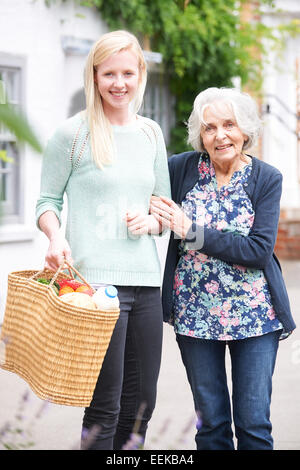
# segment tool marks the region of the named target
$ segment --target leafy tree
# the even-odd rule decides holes
[[[5,104],[0,104],[0,124],[7,128],[15,135],[18,142],[21,143],[25,143],[29,144],[32,148],[38,152],[41,152],[41,146],[30,125],[26,117],[19,112],[15,110],[12,106],[7,103],[3,103]],[[2,151],[1,155],[3,160],[5,158],[4,153]]]
[[[259,90],[262,80],[262,57],[267,56],[266,39],[268,48],[281,45],[287,34],[300,34],[299,20],[273,30],[259,21],[260,7],[267,5],[275,10],[275,2],[271,0],[152,0],[86,0],[78,2],[82,5],[96,7],[105,21],[111,29],[126,29],[136,34],[142,41],[145,37],[149,39],[152,50],[162,53],[169,86],[176,99],[175,109],[176,123],[172,133],[170,148],[173,151],[183,151],[186,147],[186,132],[185,123],[191,111],[194,99],[201,90],[211,86],[232,86],[232,77],[240,77],[242,84],[253,90]],[[257,21],[249,21],[244,15],[245,8],[250,6]]]

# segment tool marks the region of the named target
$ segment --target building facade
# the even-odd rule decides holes
[[[2,0],[0,7],[0,78],[4,85],[6,96],[11,103],[18,105],[27,116],[43,147],[55,129],[68,115],[76,93],[82,87],[83,77],[84,55],[79,53],[75,46],[73,52],[69,47],[68,38],[83,47],[96,39],[108,29],[95,12],[89,8],[83,9],[70,2],[63,3],[58,7],[48,9],[44,1]],[[35,225],[35,205],[39,193],[42,156],[36,153],[28,146],[16,146],[14,138],[1,127],[0,132],[0,141],[1,149],[6,151],[7,156],[14,159],[12,163],[1,161],[0,171],[2,192],[1,197],[0,250],[0,306],[2,314],[6,295],[7,274],[13,270],[32,269],[42,269],[47,245],[46,237],[38,231]]]
[[[26,114],[35,133],[44,147],[56,128],[68,117],[85,108],[85,101],[83,85],[83,75],[86,58],[91,46],[108,28],[96,9],[81,6],[73,0],[53,2],[48,8],[45,0],[0,0],[0,104],[6,96],[10,103],[20,108]],[[35,205],[39,194],[42,157],[26,145],[16,145],[16,138],[0,126],[0,151],[8,157],[8,161],[0,160],[0,215],[0,324],[3,316],[6,296],[7,274],[12,271],[26,269],[39,269],[43,267],[48,241],[35,225]],[[162,58],[160,54],[144,50],[148,68],[148,81],[142,113],[160,123],[167,141],[172,119],[170,111],[171,98],[162,71]],[[66,200],[62,219],[64,220],[67,208]]]
[[[0,0],[0,104],[5,92],[10,102],[24,110],[43,147],[56,128],[68,117],[84,107],[83,72],[87,53],[92,43],[108,30],[107,25],[102,21],[98,11],[82,6],[72,0],[55,2],[48,8],[44,0]],[[285,49],[280,58],[274,52],[265,67],[265,93],[263,105],[264,128],[261,158],[279,168],[284,177],[282,203],[282,214],[277,245],[279,257],[300,256],[300,155],[299,144],[300,84],[300,37],[288,39]],[[1,212],[0,235],[0,324],[3,314],[6,294],[7,274],[13,270],[42,269],[48,244],[47,238],[35,227],[35,205],[39,194],[42,157],[26,145],[17,147],[15,137],[0,127],[0,148],[13,162],[0,160],[0,178],[1,184],[0,207]],[[145,98],[143,114],[159,122],[167,142],[172,122],[172,101],[164,80],[160,54],[145,51],[150,73]],[[300,4],[298,0],[278,0],[278,6],[282,8],[281,13],[271,14],[266,10],[262,20],[271,25],[292,19],[300,18]]]
[[[281,204],[281,214],[276,249],[278,256],[283,259],[300,259],[300,35],[293,37],[288,37],[282,51],[271,51],[265,65],[263,111],[264,129],[262,143],[262,159],[277,167],[283,173],[283,190]],[[262,19],[268,26],[275,26],[289,22],[293,20],[300,22],[300,2],[296,0],[277,0],[276,5],[279,11],[271,13],[266,9]]]

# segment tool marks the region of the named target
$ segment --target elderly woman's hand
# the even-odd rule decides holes
[[[152,195],[150,203],[150,211],[156,218],[161,224],[164,228],[168,228],[178,235],[181,239],[185,239],[190,228],[192,224],[192,220],[187,217],[182,209],[175,202],[168,198],[163,196],[159,197]]]

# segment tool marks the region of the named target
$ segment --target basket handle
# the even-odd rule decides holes
[[[58,268],[51,280],[49,284],[49,287],[51,287],[57,278],[64,265],[66,264],[71,275],[71,270],[73,270],[77,275],[89,288],[95,292],[95,290],[84,278],[68,261],[64,260]]]
[[[64,260],[58,268],[57,270],[51,279],[50,284],[49,282],[48,287],[52,287],[64,265],[68,265],[66,266],[68,267],[63,269],[68,269],[70,275],[74,280],[74,277],[72,273],[72,270],[76,273],[81,280],[94,292],[95,292],[95,290],[84,278],[69,262],[64,259]],[[44,268],[36,273],[28,279],[29,281],[34,279],[40,275],[44,272]]]

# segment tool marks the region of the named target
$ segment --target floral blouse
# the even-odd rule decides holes
[[[173,293],[173,316],[175,332],[181,334],[204,339],[225,340],[234,340],[261,335],[283,328],[273,309],[268,285],[262,270],[231,264],[199,252],[187,249],[183,240],[180,245],[180,257],[175,274]],[[200,157],[198,168],[199,172],[199,179],[195,186],[186,196],[182,204],[183,209],[188,216],[195,222],[218,230],[234,232],[240,235],[247,236],[253,223],[255,214],[251,202],[243,186],[246,182],[251,172],[252,162],[233,174],[229,184],[218,190],[214,167],[208,158]]]

